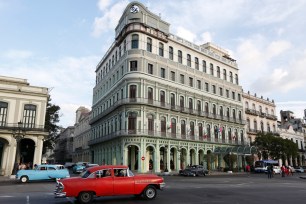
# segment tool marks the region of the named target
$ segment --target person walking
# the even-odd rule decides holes
[[[282,164],[281,171],[282,177],[285,177],[286,167],[283,165]]]
[[[250,165],[247,165],[246,167],[246,171],[249,178],[250,175]]]
[[[273,168],[272,165],[269,165],[267,168],[268,179],[271,179],[272,177]]]

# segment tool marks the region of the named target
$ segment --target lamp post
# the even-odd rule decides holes
[[[19,150],[20,142],[24,137],[25,135],[25,130],[23,129],[22,128],[23,123],[21,122],[22,121],[18,122],[17,130],[15,127],[13,130],[13,137],[16,141],[16,150],[15,161],[13,170],[12,174],[15,175],[16,175],[16,174],[18,170],[18,156],[20,153],[20,148]]]

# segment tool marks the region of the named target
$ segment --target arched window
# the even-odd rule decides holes
[[[139,36],[137,34],[133,34],[132,37],[132,41],[131,48],[134,49],[138,49],[139,43]]]
[[[232,132],[231,128],[228,128],[228,140],[230,140],[231,142],[232,138]]]
[[[243,144],[244,140],[244,134],[242,129],[240,132],[240,140]]]
[[[198,123],[198,127],[199,139],[202,140],[203,138],[203,128],[202,123]]]
[[[204,59],[202,62],[202,66],[203,72],[207,73],[206,61]]]
[[[181,134],[182,136],[186,136],[186,124],[184,120],[181,120]]]
[[[136,99],[137,86],[135,85],[131,85],[130,88],[130,94],[129,95],[130,101],[135,101]]]
[[[211,128],[209,124],[207,124],[206,132],[207,134],[207,138],[210,139],[211,137]]]
[[[164,91],[160,91],[160,98],[161,106],[165,106],[165,92]]]
[[[258,121],[254,120],[254,130],[257,131],[257,122]]]
[[[173,93],[171,93],[170,98],[170,102],[172,110],[173,109],[175,109],[175,94]]]
[[[29,128],[35,128],[36,114],[36,105],[31,104],[27,104],[24,106],[23,119],[23,123],[24,127]]]
[[[136,122],[137,114],[133,112],[131,113],[129,113],[128,120],[128,128],[129,134],[134,134],[136,133],[136,129],[137,121]]]
[[[182,96],[180,96],[180,105],[181,111],[184,111],[184,97]]]
[[[161,117],[161,131],[163,135],[166,133],[166,118],[165,117]]]
[[[182,51],[180,50],[178,50],[178,62],[182,64]]]
[[[247,122],[247,131],[250,131],[250,119],[248,117]]]
[[[191,121],[190,124],[190,134],[189,132],[190,136],[194,136],[195,131],[194,130],[194,122]]]
[[[213,115],[216,115],[216,106],[217,105],[213,104],[213,110],[212,111]]]
[[[232,111],[232,115],[234,120],[236,119],[236,112],[234,108]]]
[[[147,50],[148,52],[152,52],[152,39],[151,38],[147,38]]]
[[[212,63],[210,63],[210,74],[214,76],[214,68]]]
[[[235,74],[235,79],[237,86],[239,83],[238,76],[239,75]]]
[[[189,54],[187,54],[187,66],[191,67],[191,55]]]
[[[249,104],[247,100],[245,103],[245,108],[248,109],[249,109]]]
[[[153,88],[149,87],[148,88],[148,102],[152,104],[153,102]]]
[[[208,102],[205,102],[205,112],[208,113],[209,113],[209,106]]]
[[[149,116],[148,114],[148,128],[149,134],[153,134],[154,128],[154,117],[151,113]]]
[[[233,73],[231,72],[229,72],[230,82],[233,83]]]
[[[222,118],[223,114],[223,108],[224,107],[220,106],[219,110],[219,114]]]
[[[193,109],[193,99],[191,98],[189,98],[189,111],[192,111]]]
[[[173,60],[173,47],[170,46],[169,49],[169,59],[172,60]]]
[[[227,80],[227,74],[226,69],[223,69],[223,79],[226,80]]]
[[[267,132],[271,132],[270,124],[268,122],[267,125]]]
[[[256,110],[256,107],[254,103],[252,105],[253,110]]]
[[[214,126],[214,132],[215,140],[217,141],[218,140],[219,130],[218,126]]]
[[[159,43],[159,56],[162,56],[163,58],[164,54],[164,47],[163,43]]]
[[[177,119],[173,118],[171,120],[171,134],[176,135],[176,120]]]
[[[199,60],[196,56],[195,59],[195,69],[199,70]]]
[[[200,114],[201,111],[201,101],[199,100],[197,100],[197,109]]]
[[[221,67],[217,66],[217,77],[220,78],[221,77],[220,68]]]
[[[264,125],[262,121],[260,123],[261,132],[264,132]]]

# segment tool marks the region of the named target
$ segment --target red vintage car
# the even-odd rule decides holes
[[[92,167],[87,170],[79,177],[74,177],[65,179],[61,179],[57,181],[56,188],[54,192],[55,198],[72,197],[77,198],[79,202],[83,204],[90,203],[95,196],[104,196],[127,195],[143,196],[145,199],[150,200],[155,198],[157,194],[157,189],[162,190],[165,186],[164,179],[156,175],[150,174],[143,174],[135,175],[130,171],[128,167],[123,165],[106,165],[102,166],[98,166]]]

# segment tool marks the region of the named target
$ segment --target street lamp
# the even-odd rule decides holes
[[[18,124],[17,128],[14,128],[13,131],[13,137],[16,141],[16,150],[15,161],[13,170],[12,174],[15,175],[16,175],[18,168],[18,156],[20,153],[20,148],[19,150],[20,142],[24,137],[25,135],[26,134],[24,129],[22,129],[23,124],[20,120],[20,122],[18,122]]]

